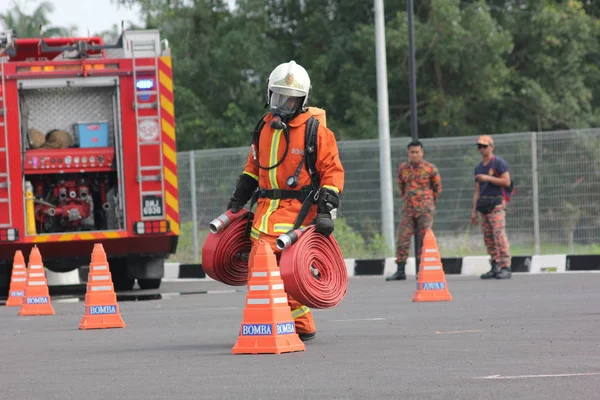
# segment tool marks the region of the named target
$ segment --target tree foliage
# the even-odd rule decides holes
[[[62,36],[68,36],[76,29],[73,27],[69,28],[54,26],[50,25],[49,15],[54,9],[53,4],[49,1],[41,1],[29,16],[24,10],[24,3],[20,2],[14,1],[12,7],[0,14],[0,24],[5,29],[15,29],[19,37],[39,37],[41,32],[45,37]]]
[[[328,124],[340,139],[377,138],[377,97],[374,16],[373,3],[362,0],[238,0],[232,9],[226,0],[111,0],[116,3],[141,6],[146,26],[160,29],[171,45],[173,55],[178,143],[179,150],[241,146],[248,144],[250,131],[265,110],[265,83],[269,74],[277,64],[294,59],[308,70],[312,81],[311,104],[327,109]],[[415,23],[419,136],[438,137],[522,131],[541,131],[591,127],[600,125],[600,5],[591,0],[423,0],[415,3]],[[385,2],[387,69],[391,136],[410,136],[409,77],[406,2]]]

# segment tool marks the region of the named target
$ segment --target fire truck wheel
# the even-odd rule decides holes
[[[127,259],[112,259],[109,263],[112,278],[114,287],[116,291],[123,291],[132,290],[135,283],[135,279],[130,275],[127,265]]]
[[[137,279],[138,284],[141,289],[157,289],[160,287],[161,283],[161,279]]]
[[[5,264],[0,264],[0,296],[3,297],[7,297],[9,289],[12,270],[12,266],[9,266]]]

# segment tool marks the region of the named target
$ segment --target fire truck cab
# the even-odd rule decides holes
[[[115,290],[132,290],[136,279],[141,289],[159,288],[164,272],[164,260],[176,251],[179,232],[179,221],[173,89],[170,50],[157,29],[124,31],[116,44],[106,45],[100,37],[20,38],[12,30],[0,33],[0,293],[5,294],[9,285],[13,256],[21,249],[26,261],[33,246],[40,250],[45,267],[55,272],[66,272],[89,265],[94,244],[101,243],[106,251]]]

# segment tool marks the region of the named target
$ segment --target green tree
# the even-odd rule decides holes
[[[191,149],[242,146],[248,144],[248,134],[264,111],[265,83],[269,73],[277,64],[293,59],[309,70],[313,87],[311,103],[327,110],[327,121],[339,139],[367,139],[377,137],[377,96],[373,4],[361,0],[240,0],[232,11],[223,0],[113,0],[123,4],[140,4],[149,29],[159,27],[173,46],[176,108],[179,149]],[[415,15],[419,132],[422,137],[437,137],[538,130],[551,130],[589,127],[599,123],[600,53],[600,26],[597,3],[585,0],[424,0],[416,4]],[[385,10],[391,136],[409,137],[410,114],[408,80],[407,16],[404,2],[387,3]]]

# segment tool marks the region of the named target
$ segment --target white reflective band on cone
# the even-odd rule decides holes
[[[92,286],[92,291],[107,291],[112,290],[112,287],[110,286]]]
[[[251,285],[250,287],[249,285],[249,290],[254,291],[268,290],[269,289],[269,285]]]
[[[268,298],[262,298],[260,299],[248,299],[247,304],[268,304],[270,303],[270,299]]]

